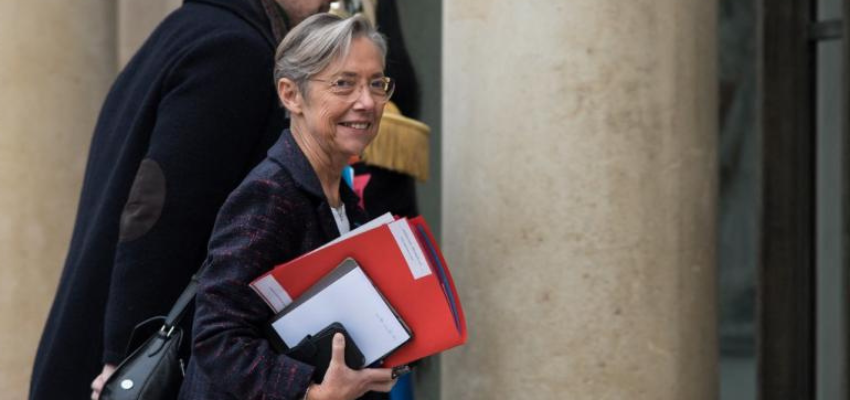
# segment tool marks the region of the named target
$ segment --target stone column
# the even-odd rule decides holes
[[[717,394],[715,280],[716,135],[716,2],[697,0],[590,0],[558,1],[460,0],[444,2],[443,60],[443,246],[459,288],[469,324],[469,345],[446,353],[442,365],[443,399],[715,399]]]
[[[0,0],[0,135],[0,372],[0,398],[26,399],[33,358],[46,316],[53,299],[72,230],[88,148],[96,117],[106,92],[115,75],[115,8],[111,0],[60,1],[56,0],[32,1]]]

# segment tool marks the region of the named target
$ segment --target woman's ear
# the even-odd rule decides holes
[[[302,97],[297,84],[289,78],[281,78],[277,84],[278,95],[281,102],[286,109],[293,115],[301,114],[302,110],[303,97]]]

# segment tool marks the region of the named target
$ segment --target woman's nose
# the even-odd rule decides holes
[[[370,109],[374,108],[376,103],[375,100],[370,92],[366,86],[360,86],[355,99],[354,107],[358,109]]]

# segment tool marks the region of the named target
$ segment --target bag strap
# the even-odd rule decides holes
[[[168,335],[170,335],[177,324],[179,324],[182,319],[185,315],[189,305],[193,300],[197,290],[198,278],[199,273],[195,273],[192,277],[189,283],[180,296],[170,311],[165,319],[164,324],[161,330]]]

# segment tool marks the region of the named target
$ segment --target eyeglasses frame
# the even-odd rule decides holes
[[[327,79],[309,78],[308,81],[315,81],[325,83],[327,84],[330,92],[338,96],[350,96],[349,101],[354,101],[359,97],[361,88],[364,86],[370,95],[376,102],[385,103],[389,101],[393,94],[395,89],[395,80],[386,76],[368,80],[366,85],[359,84],[356,90],[349,95],[345,95],[334,91],[335,84],[340,78],[336,77],[331,79]],[[376,98],[369,87],[369,83],[375,80],[383,80],[385,87],[389,86],[389,89],[384,89],[387,93],[381,96],[384,98]]]

